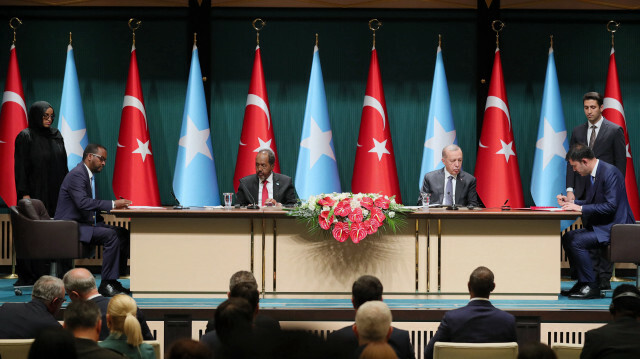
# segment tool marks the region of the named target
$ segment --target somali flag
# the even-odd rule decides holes
[[[211,141],[209,121],[206,105],[204,89],[197,48],[194,44],[181,130],[173,183],[173,190],[180,203],[185,206],[215,206],[220,205],[219,191]]]

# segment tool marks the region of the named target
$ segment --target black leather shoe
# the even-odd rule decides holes
[[[133,293],[127,288],[123,287],[121,283],[119,281],[115,280],[113,282],[114,287],[119,291],[124,294],[130,295]]]
[[[599,289],[593,288],[588,285],[584,285],[577,291],[579,292],[569,295],[569,299],[580,299],[578,300],[587,299],[593,299],[600,298],[600,293]]]
[[[569,295],[577,293],[579,289],[581,289],[584,284],[579,282],[576,282],[572,288],[568,290],[563,290],[559,293],[563,296],[569,296]]]
[[[118,290],[115,285],[111,282],[102,282],[99,287],[98,291],[102,296],[107,297],[112,297],[118,294],[126,294],[122,291]]]
[[[600,290],[611,290],[611,284],[609,280],[602,280],[602,278],[599,282],[599,286]]]

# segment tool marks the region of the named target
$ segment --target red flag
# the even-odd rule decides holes
[[[16,137],[28,124],[23,89],[15,48],[13,44],[10,49],[10,57],[4,93],[2,99],[2,103],[0,111],[0,196],[8,206],[13,206],[17,204],[17,197],[14,172],[14,163],[15,141]]]
[[[260,149],[270,148],[275,154],[276,158],[273,171],[280,174],[280,170],[269,104],[262,66],[261,55],[259,46],[256,46],[255,55],[251,81],[246,104],[242,131],[238,150],[238,154],[234,176],[233,185],[237,192],[240,179],[248,175],[255,174],[255,157]]]
[[[376,49],[373,47],[361,119],[352,183],[352,193],[379,193],[389,196],[395,196],[396,203],[402,203],[392,142],[381,76]]]
[[[496,49],[492,74],[485,110],[475,170],[475,176],[477,180],[477,192],[487,208],[501,206],[508,200],[508,205],[515,207],[524,207],[524,202],[522,188],[509,110],[503,76],[499,49]]]
[[[155,167],[152,151],[144,102],[139,76],[135,46],[132,46],[130,65],[124,99],[113,179],[113,190],[116,198],[123,197],[132,201],[133,205],[156,206],[161,206]]]
[[[612,47],[610,55],[610,59],[606,87],[605,87],[603,116],[608,120],[622,127],[625,135],[626,151],[626,166],[625,183],[628,200],[636,220],[640,219],[640,203],[636,179],[628,134],[627,130],[622,98],[619,83],[615,58],[615,49]]]

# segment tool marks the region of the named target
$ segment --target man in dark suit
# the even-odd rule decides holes
[[[434,347],[436,342],[494,343],[517,341],[515,316],[494,307],[489,300],[490,293],[495,289],[494,276],[491,270],[482,266],[475,269],[471,274],[468,284],[468,288],[471,300],[465,307],[449,311],[445,314],[436,333],[425,348],[425,359],[432,359]]]
[[[596,158],[613,165],[625,176],[627,162],[624,132],[621,127],[607,120],[602,116],[603,106],[603,96],[596,92],[588,92],[583,97],[584,112],[588,121],[574,128],[570,140],[570,147],[578,143],[589,146],[593,151]],[[566,176],[567,198],[571,200],[584,200],[591,183],[587,177],[581,177],[568,163]],[[610,289],[610,279],[612,274],[613,266],[606,258],[606,254],[599,250],[594,250],[590,253],[598,275],[600,289]]]
[[[64,321],[63,328],[70,330],[75,338],[76,353],[78,359],[121,359],[125,357],[111,350],[105,348],[101,348],[97,343],[101,327],[101,319],[100,310],[97,304],[91,301],[76,301],[69,304],[64,312]]]
[[[55,217],[56,220],[72,220],[78,222],[79,226],[80,241],[88,244],[103,245],[103,257],[101,277],[101,283],[99,289],[100,294],[109,297],[121,293],[130,294],[129,290],[123,287],[118,280],[120,273],[126,269],[127,260],[129,252],[129,231],[124,228],[105,224],[100,211],[108,212],[112,209],[126,208],[132,202],[126,199],[119,199],[114,201],[98,199],[96,193],[95,174],[101,172],[107,161],[107,151],[103,146],[96,144],[88,144],[84,150],[82,162],[67,174],[61,186]]]
[[[599,328],[591,330],[585,333],[585,340],[583,349],[581,355],[581,359],[623,359],[640,358],[640,323],[637,321],[640,316],[640,290],[633,285],[623,284],[617,287],[613,293],[613,298],[609,309],[614,321]]]
[[[273,167],[275,163],[275,155],[273,151],[269,149],[261,149],[256,156],[255,162],[256,170],[256,174],[247,176],[241,179],[236,196],[238,203],[243,206],[251,204],[257,204],[261,206],[278,205],[278,204],[289,205],[295,205],[297,201],[297,196],[291,177],[273,172]]]
[[[382,301],[383,286],[378,278],[370,275],[364,275],[357,279],[352,286],[352,303],[354,308],[357,312],[361,305],[369,301]],[[391,333],[388,340],[388,344],[392,347],[400,359],[414,359],[415,355],[413,347],[410,341],[409,334],[407,331],[391,327]],[[354,325],[350,325],[330,333],[327,338],[328,342],[336,347],[342,348],[346,351],[355,353],[359,346],[357,337],[354,331]]]
[[[65,273],[63,280],[65,289],[71,301],[88,300],[95,302],[99,307],[101,312],[102,328],[101,328],[99,340],[105,340],[110,333],[109,329],[107,325],[106,316],[108,306],[110,298],[102,296],[97,289],[94,277],[86,268],[76,268]],[[141,327],[142,336],[144,340],[155,340],[150,330],[143,314],[138,307],[136,315]]]
[[[39,278],[34,284],[31,301],[27,303],[4,303],[0,308],[0,339],[28,339],[35,338],[39,331],[45,328],[52,327],[60,327],[54,316],[61,306],[65,301],[65,295],[63,283],[59,278],[46,275]]]
[[[426,173],[424,177],[421,192],[431,194],[430,201],[434,204],[469,206],[475,207],[482,206],[476,191],[476,180],[474,176],[462,170],[463,153],[459,146],[453,144],[443,148],[442,155],[443,168]]]
[[[572,200],[562,195],[557,196],[558,203],[564,210],[581,211],[584,228],[566,232],[562,238],[562,244],[569,259],[570,266],[575,269],[578,279],[576,285],[568,291],[560,293],[574,299],[591,299],[600,297],[600,288],[594,269],[594,264],[588,250],[605,248],[609,245],[611,228],[613,224],[626,223],[635,223],[633,215],[627,199],[624,176],[617,168],[610,164],[596,158],[593,152],[589,147],[582,144],[572,146],[566,156],[574,171],[588,178],[591,183],[584,200]]]

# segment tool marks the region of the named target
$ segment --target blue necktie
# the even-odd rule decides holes
[[[95,178],[93,175],[91,178],[91,182],[92,198],[94,199],[96,198],[95,193]],[[93,214],[93,218],[94,226],[97,222],[96,217],[96,213],[94,210]]]
[[[444,206],[445,205],[453,205],[452,192],[452,184],[453,176],[448,176],[447,182],[445,188]]]
[[[594,177],[595,176],[590,176],[590,181],[592,186],[593,185],[595,180]]]

